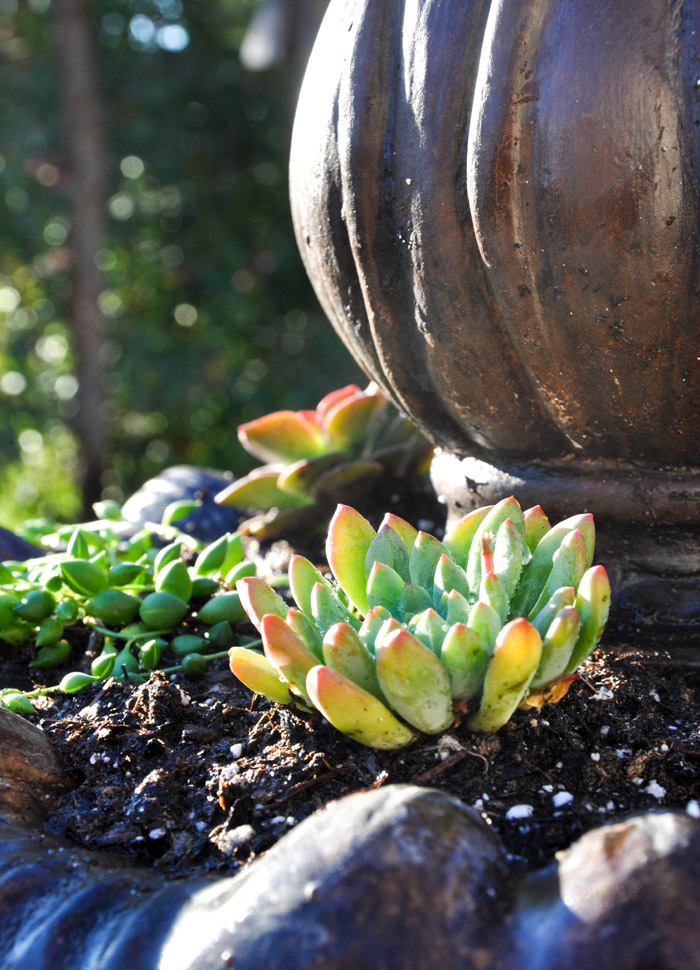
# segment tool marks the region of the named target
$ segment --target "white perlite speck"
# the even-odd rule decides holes
[[[666,789],[660,785],[656,780],[651,780],[644,790],[646,792],[661,801],[666,795]]]
[[[534,809],[532,805],[526,804],[519,804],[511,807],[506,813],[506,819],[511,820],[517,820],[532,817]]]
[[[603,701],[612,699],[614,696],[613,691],[609,688],[605,686],[600,686],[597,693],[592,696],[593,700]]]
[[[243,743],[236,743],[231,745],[229,750],[231,755],[234,759],[240,758],[243,752]]]
[[[165,829],[161,828],[155,828],[150,830],[148,834],[150,839],[157,840],[163,838],[166,834]]]
[[[558,808],[571,803],[574,799],[574,797],[570,792],[562,791],[553,795],[552,800],[554,806]]]
[[[661,699],[660,696],[656,690],[653,690],[649,692],[649,696],[657,702],[661,703],[660,702]]]
[[[219,849],[226,855],[230,855],[239,847],[255,838],[257,833],[251,825],[247,824],[243,824],[227,832],[220,840],[218,844]]]
[[[696,819],[700,818],[700,803],[696,800],[691,800],[686,807],[686,813],[691,817]]]
[[[596,752],[592,752],[590,755],[591,759],[592,760],[596,762],[600,761],[600,753]]]

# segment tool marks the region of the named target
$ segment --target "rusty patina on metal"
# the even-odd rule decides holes
[[[523,462],[562,462],[553,484],[577,461],[580,490],[567,485],[571,514],[597,481],[599,505],[614,504],[618,523],[638,518],[638,497],[652,516],[634,528],[671,526],[677,515],[666,500],[675,489],[643,489],[661,475],[700,481],[700,304],[698,298],[700,223],[700,3],[626,0],[422,0],[338,0],[332,2],[310,63],[298,109],[291,160],[292,207],[300,250],[324,310],[360,364],[435,443],[458,458],[476,458],[494,465],[494,481],[512,464],[516,479]],[[621,461],[638,470],[638,495],[599,484],[612,463]],[[454,507],[469,504],[469,489],[457,474],[450,488],[440,486]],[[683,521],[700,530],[697,489],[689,489]],[[700,622],[700,592],[689,614]],[[662,555],[653,571],[662,574]]]

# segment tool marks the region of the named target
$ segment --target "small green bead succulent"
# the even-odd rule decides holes
[[[401,475],[410,470],[425,471],[434,449],[407,418],[392,406],[372,383],[365,391],[352,384],[327,394],[314,410],[273,412],[238,427],[238,437],[244,448],[252,455],[265,463],[232,484],[216,496],[217,504],[259,510],[265,514],[254,516],[241,524],[242,530],[264,540],[317,525],[325,527],[337,502],[355,501],[372,489],[385,474]]]
[[[199,673],[209,661],[225,655],[236,638],[232,628],[246,616],[237,593],[230,588],[242,576],[255,574],[255,565],[246,560],[240,534],[226,534],[207,546],[180,531],[168,521],[173,509],[166,509],[162,522],[142,529],[135,542],[122,540],[114,522],[122,524],[113,505],[109,507],[110,517],[73,527],[63,527],[43,540],[51,545],[60,542],[64,549],[29,561],[0,564],[0,642],[35,651],[28,667],[38,673],[65,665],[71,656],[76,637],[70,628],[81,623],[105,638],[102,653],[92,660],[90,672],[76,671],[66,674],[58,685],[26,691],[0,689],[0,706],[29,714],[31,698],[57,690],[70,693],[109,677],[137,682],[157,668],[163,669],[161,655],[168,652],[179,662],[168,671],[183,669],[190,677]],[[188,632],[175,635],[183,621]],[[172,540],[159,550],[156,542]]]
[[[336,729],[373,748],[398,748],[411,742],[418,732],[441,733],[454,722],[457,711],[468,711],[470,728],[489,733],[502,727],[521,703],[563,696],[575,670],[591,653],[602,635],[610,606],[610,588],[605,568],[591,565],[596,534],[591,514],[577,515],[551,526],[540,506],[523,512],[513,497],[465,515],[441,541],[388,513],[377,532],[355,509],[340,504],[329,526],[326,551],[335,582],[329,581],[305,557],[292,556],[288,578],[297,607],[291,607],[259,577],[243,578],[237,585],[242,605],[262,636],[263,653],[237,646],[230,653],[231,670],[246,686],[280,704],[294,701],[305,709],[317,709]]]

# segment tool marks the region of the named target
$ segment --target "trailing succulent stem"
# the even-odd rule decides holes
[[[242,523],[243,531],[268,539],[314,525],[324,526],[338,501],[355,501],[365,494],[386,474],[402,475],[409,471],[425,471],[433,448],[405,416],[396,411],[372,383],[365,391],[353,384],[331,392],[321,400],[315,410],[274,412],[238,427],[239,441],[249,453],[265,463],[217,494],[216,501],[222,505],[259,510],[264,513]]]
[[[491,507],[475,510],[464,516],[441,541],[389,513],[376,531],[353,507],[339,505],[329,527],[326,550],[334,580],[329,580],[303,556],[293,556],[288,577],[297,608],[291,607],[259,577],[242,578],[237,585],[242,605],[262,636],[263,653],[240,647],[231,652],[231,670],[249,688],[281,704],[292,700],[305,709],[316,708],[337,729],[360,742],[375,748],[397,748],[409,743],[418,731],[437,734],[453,724],[457,704],[469,711],[469,727],[491,733],[504,725],[522,702],[537,707],[537,698],[561,698],[575,669],[589,656],[601,637],[609,611],[610,587],[604,567],[592,566],[595,532],[592,515],[576,515],[551,527],[540,506],[523,511],[512,496]]]

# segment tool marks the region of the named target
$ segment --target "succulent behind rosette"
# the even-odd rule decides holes
[[[400,475],[412,470],[425,471],[433,448],[407,418],[391,406],[373,383],[364,391],[352,384],[327,394],[314,410],[274,412],[240,426],[238,432],[240,442],[250,454],[266,463],[232,484],[216,496],[217,504],[256,509],[266,513],[241,524],[243,530],[260,538],[272,538],[313,525],[324,525],[337,502],[355,501],[368,492],[385,473]]]
[[[305,557],[292,556],[288,578],[297,607],[291,607],[259,577],[243,578],[237,586],[245,610],[262,635],[264,654],[240,647],[231,650],[231,671],[251,689],[283,704],[294,700],[299,706],[320,711],[337,729],[371,748],[397,748],[409,743],[417,732],[440,733],[453,723],[456,710],[468,710],[470,728],[491,733],[505,724],[519,705],[537,706],[563,697],[576,669],[597,645],[609,614],[610,588],[605,568],[592,565],[595,531],[592,514],[576,515],[552,526],[540,506],[523,511],[513,497],[467,514],[440,540],[387,513],[377,533],[365,518],[349,506],[339,506],[330,525],[326,550],[335,582],[327,580]]]

